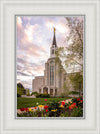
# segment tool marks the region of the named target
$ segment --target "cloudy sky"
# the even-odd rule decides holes
[[[53,37],[53,27],[57,28],[56,29],[56,36],[57,46],[66,46],[67,44],[66,40],[65,42],[66,34],[67,36],[69,30],[66,24],[66,20],[65,17],[59,17],[51,16],[53,17],[35,16],[18,16],[16,17],[17,35],[17,58],[17,83],[20,82],[24,85],[25,89],[26,88],[32,89],[32,79],[34,79],[36,75],[37,76],[43,76],[44,74],[44,67],[45,63],[49,57],[50,55],[50,47],[52,43]]]

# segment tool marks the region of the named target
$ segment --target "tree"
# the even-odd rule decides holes
[[[82,90],[83,84],[83,76],[79,73],[73,73],[75,74],[70,74],[69,77],[70,81],[71,80],[74,90],[79,92],[79,97],[80,95]]]
[[[19,84],[18,82],[17,87],[25,89],[24,88],[24,87],[20,82]]]
[[[26,91],[26,95],[29,96],[30,96],[30,91],[27,87]]]
[[[24,87],[21,83],[18,83],[17,86],[17,94],[21,95],[26,94],[26,91]]]
[[[68,68],[70,66],[78,65],[79,67],[81,72],[83,72],[83,19],[79,19],[79,17],[68,17],[66,18],[67,22],[67,27],[69,28],[69,32],[66,37],[67,44],[66,47],[62,47],[58,48],[58,50],[56,52],[57,56],[61,58],[59,59],[63,59],[63,63],[66,68]]]
[[[61,93],[61,96],[67,96],[69,93],[69,88],[66,83],[65,81],[63,84],[63,93]]]
[[[67,71],[71,68],[74,69],[74,67],[78,67],[80,73],[68,76],[75,90],[79,90],[79,95],[80,93],[80,89],[82,88],[83,84],[83,19],[79,17],[66,17],[67,27],[69,29],[69,33],[66,36],[66,45],[67,43],[66,47],[62,47],[58,48],[58,50],[56,52],[56,57],[57,55],[56,61],[60,62],[59,61],[59,58],[62,62],[62,64]]]

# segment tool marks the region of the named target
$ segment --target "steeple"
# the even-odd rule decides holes
[[[55,31],[56,31],[55,26],[53,29],[54,33],[52,45],[55,45],[53,46],[57,47],[56,42]]]
[[[52,58],[56,57],[55,53],[57,49],[56,39],[55,34],[56,29],[54,27],[53,29],[54,33],[52,45],[50,48],[50,57]]]

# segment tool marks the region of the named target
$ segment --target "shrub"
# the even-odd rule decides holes
[[[31,96],[33,95],[37,95],[39,93],[37,92],[33,92],[32,91]]]
[[[42,98],[50,98],[50,95],[48,94],[42,94]]]
[[[63,98],[68,97],[69,93],[65,92],[63,93],[61,93],[60,97]]]
[[[75,91],[70,91],[69,94],[79,94],[79,92]]]
[[[37,95],[36,93],[36,98],[50,98],[50,95],[48,94],[44,94],[38,93]]]
[[[21,97],[21,95],[17,93],[17,97]]]
[[[41,98],[42,94],[38,93],[37,95],[36,93],[36,98]]]
[[[27,96],[30,96],[30,93],[28,93]]]

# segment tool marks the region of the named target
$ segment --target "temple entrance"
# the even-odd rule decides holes
[[[41,93],[41,89],[39,89],[39,93]]]
[[[48,88],[46,87],[43,88],[43,93],[46,94],[48,94]]]
[[[53,89],[50,89],[50,95],[53,95]]]
[[[57,95],[57,89],[55,89],[55,95]]]

